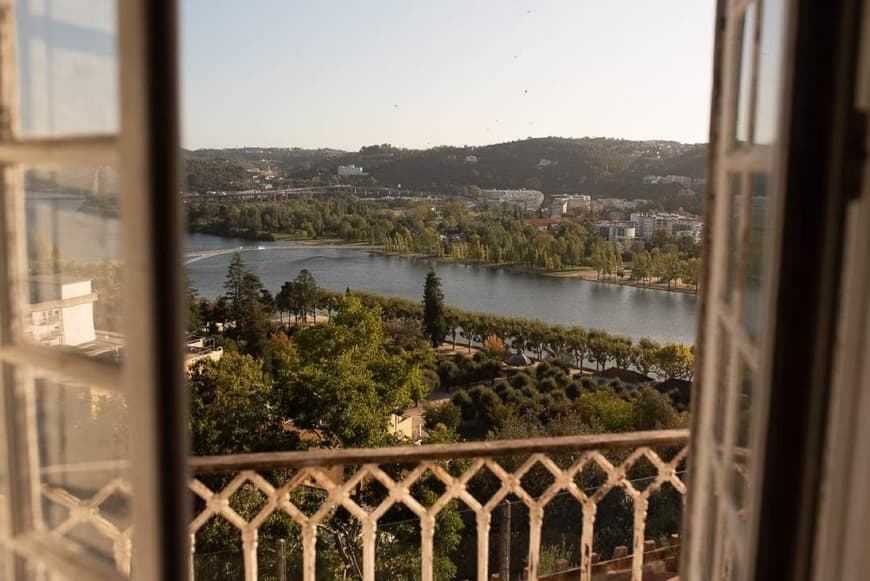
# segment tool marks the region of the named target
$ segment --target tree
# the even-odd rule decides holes
[[[288,315],[294,312],[295,299],[294,296],[295,290],[294,283],[290,281],[285,281],[282,285],[278,293],[275,297],[275,305],[283,326],[283,313],[287,311]]]
[[[309,312],[316,313],[317,300],[318,296],[316,281],[313,275],[306,269],[302,269],[296,277],[295,282],[297,286],[298,298],[303,318],[303,322],[307,322],[307,317]]]
[[[231,454],[286,449],[288,443],[273,399],[275,394],[259,362],[247,355],[226,351],[219,362],[205,361],[195,364],[187,381],[190,394],[191,430],[194,455],[210,455]]]
[[[380,307],[365,307],[357,297],[351,295],[346,297],[331,322],[304,327],[296,336],[296,352],[294,361],[276,373],[276,384],[282,393],[282,407],[285,417],[292,419],[297,426],[322,430],[333,444],[350,447],[377,446],[391,441],[386,430],[390,413],[402,411],[424,398],[427,385],[423,378],[422,369],[430,364],[423,353],[413,352],[389,353],[386,345]]]
[[[274,307],[271,295],[264,287],[259,277],[248,271],[240,253],[235,252],[230,262],[224,284],[227,293],[225,297],[226,311],[226,318],[233,323],[231,335],[241,342],[246,352],[257,355],[261,354],[266,339],[271,327],[271,315]]]
[[[252,273],[245,273],[242,282],[237,304],[238,313],[236,319],[236,336],[243,345],[246,352],[255,355],[261,355],[268,335],[271,329],[272,299],[257,276]]]
[[[655,370],[662,375],[669,379],[676,378],[691,380],[694,372],[694,356],[690,347],[681,343],[668,343],[660,348],[656,356]]]
[[[669,399],[654,388],[644,385],[637,390],[637,397],[632,406],[633,426],[634,430],[657,430],[678,427],[678,416]]]
[[[657,342],[647,338],[642,338],[633,348],[632,359],[632,363],[637,371],[644,375],[649,375],[650,371],[655,368],[659,351],[661,347]]]
[[[240,300],[244,278],[247,272],[247,268],[240,252],[235,252],[232,256],[227,271],[224,283],[224,287],[228,303],[228,319],[235,323],[238,321],[240,310]]]
[[[609,360],[613,359],[614,349],[613,340],[608,334],[598,331],[594,331],[589,333],[587,342],[588,358],[591,362],[595,363],[599,370],[604,370]]]
[[[185,293],[187,306],[186,329],[187,333],[196,333],[200,331],[203,325],[203,319],[201,316],[201,306],[202,302],[199,298],[197,291],[188,274],[185,274],[186,289]]]
[[[686,260],[681,263],[681,272],[680,277],[684,284],[690,285],[697,290],[698,281],[700,269],[700,259],[692,257]],[[690,238],[684,236],[681,240]]]
[[[444,340],[447,334],[448,328],[448,324],[445,316],[444,297],[441,288],[441,283],[440,279],[432,269],[426,275],[424,287],[423,306],[423,325],[426,335],[430,338],[433,348],[437,348]]]

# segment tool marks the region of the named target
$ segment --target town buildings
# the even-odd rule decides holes
[[[638,238],[648,241],[657,230],[664,230],[675,236],[690,236],[699,241],[703,230],[703,222],[675,213],[644,213],[632,212],[629,220],[636,225]]]
[[[367,176],[362,167],[352,165],[344,166],[340,165],[337,169],[337,175],[341,177]]]
[[[636,228],[633,222],[603,221],[597,224],[598,233],[601,238],[609,241],[624,242],[629,242],[636,239]]]
[[[567,194],[553,197],[550,208],[551,217],[557,218],[570,213],[580,211],[588,211],[591,207],[591,196],[588,195]]]
[[[482,191],[488,201],[497,203],[503,206],[513,208],[519,208],[525,211],[537,211],[541,206],[544,199],[544,194],[540,191],[536,190],[516,189],[488,189]]]
[[[52,274],[32,276],[30,280],[30,337],[36,343],[48,346],[78,346],[97,340],[94,324],[94,305],[98,296],[93,292],[91,280]]]

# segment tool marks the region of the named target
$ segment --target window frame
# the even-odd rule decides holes
[[[0,228],[0,360],[2,384],[0,443],[10,486],[3,508],[8,516],[1,524],[6,578],[28,578],[29,572],[54,570],[91,579],[117,579],[119,571],[75,551],[41,530],[32,381],[29,370],[38,369],[109,390],[123,388],[128,397],[130,442],[130,477],[134,493],[132,518],[135,535],[132,560],[137,579],[182,579],[189,573],[188,496],[186,492],[188,470],[187,411],[183,380],[183,336],[182,215],[178,161],[177,6],[175,0],[126,0],[117,2],[117,24],[120,124],[119,134],[22,139],[18,126],[14,0],[0,0]],[[26,270],[21,168],[23,164],[58,165],[88,164],[117,166],[121,177],[121,212],[127,358],[121,367],[21,342],[19,305],[27,304],[20,274]]]
[[[730,462],[717,460],[713,429],[718,378],[718,327],[724,321],[731,346],[727,417],[733,422],[736,374],[735,348],[754,368],[751,449],[754,458],[749,483],[748,518],[741,537],[745,553],[737,579],[809,580],[817,523],[826,411],[831,397],[831,368],[834,352],[845,208],[851,192],[849,176],[854,153],[850,152],[851,97],[858,70],[854,66],[860,0],[838,0],[822,4],[805,0],[784,3],[782,74],[779,83],[778,137],[767,151],[754,143],[757,73],[753,73],[749,143],[735,146],[732,137],[736,107],[737,28],[746,6],[756,3],[756,35],[763,29],[764,0],[720,0],[717,9],[717,32],[725,40],[717,42],[711,126],[711,189],[707,197],[710,234],[705,255],[707,269],[699,325],[699,379],[693,399],[693,442],[686,531],[688,544],[681,571],[691,579],[702,579],[706,542],[716,551],[710,575],[734,574],[725,563],[722,518],[734,522],[734,507],[723,484]],[[768,172],[768,214],[764,245],[766,271],[762,288],[760,332],[753,342],[742,327],[740,304],[728,306],[722,299],[724,264],[734,250],[725,239],[730,215],[728,180],[732,171],[743,176],[742,238],[746,240],[746,190],[754,171]],[[758,63],[759,40],[756,36],[752,62]],[[718,508],[713,516],[707,508],[710,499]],[[717,528],[711,534],[706,525],[711,517]]]

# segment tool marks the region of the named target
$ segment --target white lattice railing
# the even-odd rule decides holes
[[[415,547],[422,581],[433,581],[434,543],[437,519],[444,510],[461,506],[472,515],[476,528],[476,578],[480,581],[490,580],[490,532],[494,512],[508,500],[525,508],[528,515],[520,525],[529,546],[524,568],[528,579],[538,579],[543,525],[548,505],[558,496],[580,504],[578,575],[585,581],[592,580],[596,554],[593,547],[600,502],[615,489],[631,502],[630,579],[642,581],[645,553],[655,546],[645,535],[650,499],[667,485],[681,499],[687,490],[682,479],[688,444],[688,430],[663,431],[372,449],[317,450],[192,458],[190,490],[195,494],[195,514],[191,524],[191,578],[195,577],[196,537],[220,518],[238,533],[245,581],[258,580],[258,539],[261,528],[277,515],[294,522],[300,539],[291,556],[302,563],[298,573],[304,581],[315,581],[318,562],[318,538],[334,534],[330,522],[343,510],[344,522],[354,524],[356,558],[349,558],[357,567],[352,572],[366,581],[375,579],[378,562],[379,525],[385,527],[398,507],[412,514],[419,527],[419,547]],[[79,499],[67,490],[46,486],[45,499],[68,510],[68,516],[53,528],[61,535],[86,522],[112,543],[114,560],[119,571],[130,572],[132,530],[114,525],[102,512],[102,503],[113,494],[130,494],[124,479],[114,479],[90,498]]]

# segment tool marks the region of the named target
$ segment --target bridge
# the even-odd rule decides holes
[[[184,256],[184,264],[191,264],[198,261],[216,256],[238,252],[244,252],[262,250],[291,250],[301,248],[297,245],[285,245],[281,246],[270,246],[266,247],[262,246],[219,249],[196,251],[187,252]]]
[[[199,201],[219,200],[224,201],[276,201],[311,196],[328,196],[353,195],[362,198],[390,197],[419,195],[419,193],[395,188],[381,187],[371,187],[348,185],[328,185],[324,186],[303,187],[274,190],[217,191],[212,191],[204,193],[196,193],[188,192],[183,194],[184,203]]]

